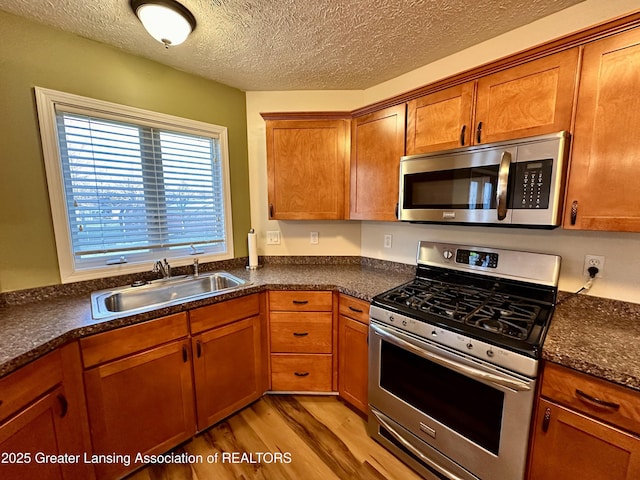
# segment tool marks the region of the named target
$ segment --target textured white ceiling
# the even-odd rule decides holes
[[[167,50],[148,35],[130,9],[128,0],[0,0],[0,9],[21,16],[117,47],[131,53],[245,90],[364,89],[385,81],[480,42],[578,3],[584,0],[242,0],[180,0],[197,18],[197,28],[185,43]]]

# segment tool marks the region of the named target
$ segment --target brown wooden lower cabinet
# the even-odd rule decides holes
[[[541,398],[537,412],[529,480],[573,480],[578,479],[601,480],[634,480],[640,478],[640,438]]]
[[[262,369],[261,353],[260,316],[254,316],[222,327],[216,328],[195,336],[192,340],[194,355],[194,371],[198,424],[198,430],[203,430],[262,396],[262,382],[260,377]]]
[[[137,454],[160,454],[194,435],[196,431],[191,356],[186,312],[102,333],[82,339],[81,344],[85,368],[84,376],[91,433],[94,454],[130,456],[131,461],[101,462],[94,464],[98,478],[110,479],[117,478],[140,466],[133,461]]]
[[[338,390],[341,397],[366,415],[368,411],[368,321],[369,303],[344,295],[340,295],[340,307],[338,343],[339,370]]]
[[[91,452],[88,430],[78,345],[74,342],[41,358],[12,374],[0,380],[0,468],[0,476],[3,480],[52,479],[90,479],[95,478],[91,465],[84,462],[84,455]],[[56,463],[55,458],[63,461]]]

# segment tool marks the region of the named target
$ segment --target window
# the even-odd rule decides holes
[[[175,265],[192,263],[194,254],[208,260],[233,258],[231,228],[226,128],[49,90],[36,88],[36,96],[62,282],[66,282],[145,270],[157,259],[168,258]]]

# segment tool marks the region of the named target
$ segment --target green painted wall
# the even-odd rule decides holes
[[[8,291],[60,283],[56,253],[33,89],[38,86],[226,126],[228,130],[235,257],[247,256],[246,233],[250,227],[250,216],[245,92],[126,53],[115,48],[14,16],[0,11],[0,30],[2,37],[0,44],[0,291]]]

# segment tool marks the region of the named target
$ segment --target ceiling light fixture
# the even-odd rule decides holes
[[[131,0],[130,3],[132,9],[150,35],[157,40],[165,45],[166,48],[178,45],[184,42],[188,36],[196,28],[196,20],[192,13],[185,7],[179,3],[173,0]]]

